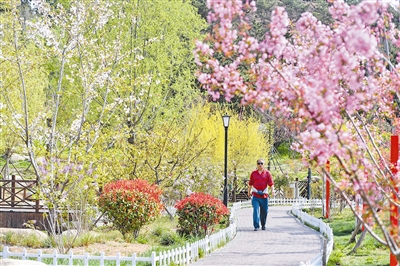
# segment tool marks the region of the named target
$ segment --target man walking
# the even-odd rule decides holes
[[[253,221],[254,231],[257,231],[260,227],[261,222],[261,229],[266,231],[266,223],[268,212],[269,195],[268,190],[268,186],[272,187],[271,188],[272,194],[275,198],[274,185],[271,173],[266,169],[264,167],[264,159],[257,159],[257,169],[251,173],[250,178],[248,189],[248,197],[252,196],[253,216]]]

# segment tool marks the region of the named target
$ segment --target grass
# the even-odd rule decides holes
[[[144,226],[141,230],[137,238],[129,237],[124,238],[120,232],[109,226],[104,226],[97,228],[90,232],[83,233],[77,237],[72,246],[72,248],[81,247],[87,247],[91,244],[100,243],[105,243],[108,241],[113,241],[121,243],[146,244],[152,247],[151,250],[136,255],[146,257],[150,255],[153,251],[157,252],[169,250],[182,246],[189,242],[194,242],[200,239],[197,238],[181,236],[176,232],[177,224],[177,217],[171,219],[166,216],[161,216],[152,223]],[[19,233],[10,232],[5,232],[4,236],[0,236],[0,243],[10,246],[17,246],[33,248],[54,248],[56,245],[55,240],[49,237],[42,239],[33,234],[27,234],[23,235]],[[64,243],[70,243],[70,239],[68,237],[64,237]],[[223,227],[216,226],[216,231],[220,230]]]
[[[366,236],[362,244],[355,253],[351,253],[352,250],[356,243],[348,243],[355,226],[355,220],[354,216],[350,210],[346,209],[340,213],[336,213],[328,220],[323,218],[321,209],[316,208],[314,209],[302,210],[317,218],[322,218],[326,224],[327,222],[333,230],[334,238],[334,249],[330,256],[328,263],[328,266],[351,266],[372,265],[377,266],[390,265],[389,259],[390,253],[388,248],[380,244],[368,234]],[[292,153],[287,143],[284,143],[278,147],[278,149],[280,156],[280,163],[283,165],[284,171],[288,173],[290,177],[298,177],[301,181],[307,174],[307,170],[304,166],[297,164],[299,160],[298,154]],[[313,193],[318,193],[321,189],[322,183],[315,183],[312,189],[313,197],[319,197]],[[272,175],[279,176],[280,172],[276,171]],[[311,175],[317,175],[314,171]],[[357,239],[361,236],[359,233]]]
[[[102,226],[90,232],[84,233],[79,236],[74,243],[73,247],[87,247],[91,244],[100,243],[104,243],[111,241],[122,243],[145,244],[151,246],[151,249],[141,253],[135,254],[140,257],[150,257],[152,252],[160,252],[174,249],[183,246],[187,243],[199,240],[199,238],[188,237],[183,237],[176,233],[177,223],[177,217],[171,219],[167,216],[161,216],[152,223],[147,225],[142,228],[137,238],[124,238],[120,232],[109,226]],[[30,247],[39,248],[51,248],[55,247],[55,241],[49,237],[42,239],[36,237],[29,234],[23,235],[11,232],[7,232],[2,236],[0,236],[0,243],[10,246]],[[83,260],[78,259],[74,259],[73,265],[85,265]],[[58,259],[58,265],[66,265],[69,261],[66,259]],[[137,262],[136,265],[141,266],[152,265],[148,262]],[[104,261],[106,266],[116,265],[115,261]],[[42,261],[48,264],[52,264],[54,260],[42,258]],[[89,266],[95,266],[100,265],[98,261],[90,261]],[[199,256],[201,258],[205,256],[205,251],[200,249]],[[121,262],[120,266],[131,265],[131,262]],[[226,226],[220,225],[214,229],[218,231]],[[92,255],[100,255],[92,252],[88,252]],[[4,246],[0,246],[0,251],[2,251]],[[64,239],[67,243],[69,239]]]
[[[379,266],[390,265],[389,260],[390,253],[389,249],[378,242],[368,234],[366,235],[362,244],[355,253],[351,253],[352,250],[356,243],[348,243],[355,226],[355,219],[350,209],[346,208],[340,213],[335,214],[329,219],[323,218],[324,222],[329,224],[333,231],[334,237],[334,248],[329,258],[328,266],[359,266],[370,265]],[[320,218],[321,213],[321,209],[308,210],[304,209],[303,211],[307,212],[315,217]],[[357,240],[360,236],[360,232],[357,237]]]
[[[350,253],[356,243],[348,243],[355,226],[355,218],[349,209],[345,209],[340,213],[336,213],[329,219],[323,219],[325,223],[328,223],[333,230],[334,238],[334,249],[330,256],[328,266],[350,266],[373,265],[378,266],[389,265],[389,249],[379,243],[369,235],[366,236],[361,246],[354,254]],[[190,239],[179,236],[176,232],[177,219],[171,219],[166,216],[162,216],[152,223],[143,227],[137,239],[124,239],[120,232],[108,226],[100,227],[93,231],[97,234],[85,233],[78,237],[74,245],[75,247],[82,246],[88,246],[94,243],[104,243],[107,241],[114,241],[123,243],[127,242],[132,243],[146,244],[152,246],[152,250],[136,255],[147,257],[154,251],[157,252],[168,250],[181,246],[188,242],[193,242],[199,239]],[[1,239],[2,243],[8,245],[23,246],[41,248],[54,247],[54,243],[49,239],[43,240],[31,235],[23,235],[7,232]],[[313,209],[303,209],[307,212],[315,217],[320,218],[322,213],[321,209],[315,208]],[[205,255],[203,250],[199,250],[199,254],[200,258]]]

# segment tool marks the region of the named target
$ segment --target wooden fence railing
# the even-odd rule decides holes
[[[44,207],[40,205],[40,201],[33,196],[36,194],[37,180],[25,180],[17,179],[15,175],[12,175],[11,180],[0,179],[0,209],[4,209],[33,210],[37,212]]]

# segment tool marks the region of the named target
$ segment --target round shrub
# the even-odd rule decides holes
[[[133,180],[120,180],[106,184],[103,189],[103,191],[99,198],[99,208],[113,224],[125,237],[129,234],[133,234],[135,238],[138,236],[140,228],[144,225],[152,221],[157,217],[158,217],[162,209],[162,204],[160,198],[162,191],[158,186],[149,184],[146,180],[138,179]]]
[[[178,202],[177,202],[175,206],[177,210],[178,220],[178,232],[183,235],[204,236],[212,232],[215,225],[229,216],[229,210],[220,200],[210,195],[202,193],[194,193],[189,196]]]

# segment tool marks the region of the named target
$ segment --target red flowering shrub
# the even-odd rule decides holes
[[[155,185],[150,185],[146,180],[137,179],[133,180],[121,180],[106,184],[100,197],[99,198],[99,205],[100,209],[120,232],[125,236],[132,233],[135,238],[138,236],[140,228],[144,225],[154,220],[159,215],[162,208],[160,197],[162,190]]]
[[[229,218],[229,209],[218,199],[210,195],[202,193],[194,193],[175,204],[177,209],[178,221],[178,232],[183,235],[204,236],[213,230],[213,226],[219,223],[223,220]]]

